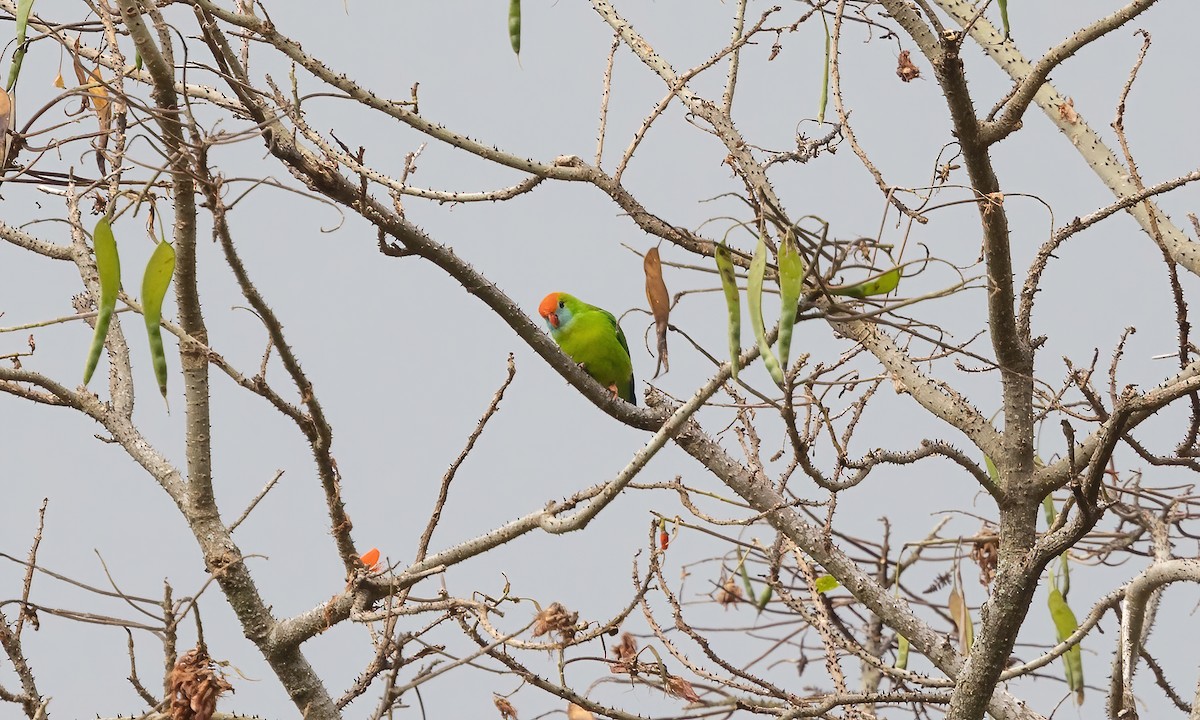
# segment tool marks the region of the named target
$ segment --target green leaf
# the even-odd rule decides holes
[[[521,46],[521,0],[510,0],[508,16],[508,29],[511,46],[515,54],[519,57]]]
[[[831,36],[825,13],[820,14],[823,22],[825,34],[824,49],[824,60],[822,82],[817,118],[817,123],[823,123],[828,101],[829,82],[831,53]]]
[[[728,338],[731,361],[731,377],[736,380],[739,367],[741,318],[740,311],[740,297],[731,254],[727,245],[723,242],[716,247],[714,254],[728,309]]]
[[[12,91],[17,81],[25,53],[25,46],[28,20],[34,0],[19,0],[15,20],[15,29],[16,35],[14,55],[10,67],[10,71],[6,86],[7,91]]]
[[[901,269],[896,267],[876,277],[863,282],[852,285],[829,289],[830,294],[859,298],[877,295],[885,295],[895,290],[898,286],[901,276]]]
[[[94,372],[104,345],[120,287],[120,262],[114,236],[106,216],[98,221],[93,234],[95,259],[99,278],[100,292],[95,329],[86,364],[83,382],[86,386]]]
[[[749,267],[747,296],[750,321],[763,361],[772,378],[781,387],[784,383],[784,377],[778,361],[767,342],[761,306],[763,285],[765,274],[767,250],[765,236],[760,234],[759,241]]]
[[[147,331],[153,368],[160,392],[165,400],[167,396],[167,368],[160,324],[163,300],[172,279],[175,265],[175,252],[171,244],[163,240],[158,243],[146,266],[142,286],[142,294],[143,314]]]
[[[1055,586],[1049,590],[1048,603],[1050,614],[1055,626],[1057,641],[1062,643],[1078,629],[1077,619],[1061,592]],[[1074,691],[1077,704],[1082,704],[1084,699],[1084,684],[1080,645],[1076,644],[1064,653],[1062,657],[1064,663],[1066,680],[1069,688]]]
[[[755,603],[758,613],[761,613],[765,609],[772,598],[773,594],[773,587],[769,584],[767,584]]]
[[[816,580],[815,589],[822,594],[830,591],[840,586],[839,580],[830,575],[827,574],[819,576]]]
[[[910,644],[907,638],[902,635],[897,635],[898,645],[897,656],[894,667],[898,669],[906,669],[909,655]]]
[[[779,361],[782,368],[787,369],[789,360],[790,347],[805,268],[803,260],[796,245],[794,234],[789,230],[778,255],[779,283],[781,302],[778,345]]]
[[[1000,486],[1000,476],[997,468],[992,460],[989,456],[984,455],[986,471],[994,486]]]
[[[1008,40],[1010,36],[1010,27],[1008,13],[1008,5],[1007,0],[998,0],[998,4],[1001,16],[1002,25],[1004,33],[1004,40]]]
[[[1047,527],[1053,526],[1057,515],[1054,505],[1054,502],[1051,494],[1049,494],[1043,498],[1042,504]]]
[[[747,598],[755,598],[756,596],[747,571],[745,567],[745,557],[740,557],[738,570],[743,583],[743,585]]]

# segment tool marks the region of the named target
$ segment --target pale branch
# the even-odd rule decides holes
[[[616,53],[620,45],[620,36],[614,33],[613,40],[607,58],[605,70],[603,76],[599,118],[599,125],[597,133],[597,146],[594,164],[597,168],[602,167],[604,145],[607,133],[608,108],[611,95],[612,81]]]
[[[740,58],[740,48],[735,48],[730,55],[725,89],[722,95],[722,110],[725,115],[732,115],[732,108],[739,70]],[[742,38],[744,32],[745,16],[747,5],[747,0],[738,0],[731,39],[731,46],[737,44]]]
[[[1063,133],[1105,185],[1120,199],[1128,198],[1138,192],[1127,170],[1097,132],[1092,129],[1078,112],[1063,112],[1069,101],[1047,81],[1039,87],[1033,99],[1048,117]],[[1194,274],[1200,274],[1200,250],[1163,211],[1151,202],[1149,211],[1139,203],[1127,208],[1144,230],[1153,237],[1149,213],[1154,214],[1166,248],[1171,258]],[[1020,82],[1032,72],[1032,67],[1011,40],[1005,40],[997,29],[983,17],[970,27],[970,35],[992,60],[1015,80]],[[941,9],[962,24],[973,13],[974,5],[966,0],[935,0]]]
[[[180,106],[174,83],[175,72],[169,34],[164,32],[160,22],[155,23],[160,35],[166,37],[167,44],[159,47],[142,17],[143,8],[138,0],[118,0],[122,19],[151,75],[153,96],[159,111],[154,116],[167,152],[173,193],[175,270],[173,279],[181,328],[202,342],[208,340],[198,288],[196,253],[196,190],[191,168],[192,158],[184,136],[186,122],[190,128],[195,123]],[[188,480],[193,502],[198,506],[208,508],[215,507],[211,483],[211,417],[209,383],[209,364],[207,358],[183,345],[180,354],[186,402],[186,417]]]
[[[0,221],[0,238],[16,246],[45,257],[60,260],[74,260],[74,256],[70,246],[59,245],[42,239]]]
[[[34,547],[27,562],[27,568],[21,601],[18,604],[16,623],[11,623],[0,609],[0,645],[20,683],[22,690],[20,694],[10,692],[0,687],[0,700],[20,704],[29,720],[36,720],[39,707],[43,707],[44,699],[38,688],[35,675],[22,646],[22,631],[27,613],[31,612],[29,601],[29,591],[36,554],[37,545],[41,540],[45,506],[45,500],[42,506]]]
[[[1054,47],[1049,49],[1017,82],[1006,109],[1001,117],[994,121],[983,125],[981,135],[984,143],[990,145],[1002,140],[1020,127],[1026,110],[1053,70],[1088,44],[1105,36],[1130,21],[1155,4],[1159,0],[1135,0],[1124,7],[1080,29]]]
[[[275,474],[260,491],[250,502],[242,513],[234,521],[229,524],[228,530],[231,535],[243,521],[244,522],[261,501],[275,486],[284,474],[284,470],[278,470]]]
[[[365,164],[351,154],[333,146],[322,135],[311,128],[305,120],[301,107],[293,103],[286,103],[276,91],[276,102],[286,113],[289,119],[304,136],[325,155],[345,167],[353,174],[362,176],[396,193],[444,203],[494,202],[511,199],[532,190],[545,180],[544,176],[533,175],[511,186],[488,191],[468,192],[422,188],[395,179]]]
[[[1141,648],[1147,604],[1157,589],[1167,584],[1182,581],[1200,583],[1200,559],[1173,559],[1154,563],[1127,584],[1122,607],[1121,631],[1118,642],[1119,673],[1114,672],[1109,704],[1110,717],[1120,717],[1130,712],[1136,713],[1132,688],[1132,681]]]
[[[698,675],[745,693],[766,694],[772,697],[787,700],[795,704],[800,704],[798,697],[764,678],[756,676],[721,657],[712,648],[712,643],[685,620],[681,602],[662,571],[662,552],[651,549],[646,581],[653,577],[671,609],[674,629],[682,632],[701,649],[707,658],[729,674],[730,678],[722,678],[715,673],[704,670],[688,658],[657,622],[646,599],[642,598],[641,603],[644,617],[652,632],[676,659]],[[738,678],[741,682],[730,679]]]
[[[1002,371],[1005,435],[1003,450],[999,456],[989,454],[1002,470],[1001,488],[1006,491],[1008,483],[1028,476],[1032,469],[1032,385],[1033,353],[1029,338],[1021,334],[1015,315],[1008,219],[1003,205],[991,204],[990,200],[1002,195],[987,144],[982,140],[979,120],[975,114],[956,38],[943,38],[940,42],[940,51],[929,57],[954,124],[955,134],[977,198],[988,278],[988,321],[997,361]],[[884,0],[889,11],[901,12],[899,0]]]
[[[854,476],[841,484],[847,486],[861,482],[872,469],[879,464],[886,463],[900,465],[912,464],[929,457],[943,457],[953,462],[965,470],[989,493],[996,494],[998,489],[986,470],[964,453],[948,443],[942,441],[926,439],[916,449],[908,451],[896,451],[881,449],[873,449],[858,460],[849,460],[845,462],[846,467],[857,470]]]

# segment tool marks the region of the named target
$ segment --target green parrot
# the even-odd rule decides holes
[[[554,292],[546,296],[539,305],[539,313],[547,322],[551,335],[563,351],[592,377],[613,392],[614,396],[636,405],[634,377],[627,341],[614,316],[605,310],[586,303],[566,293]]]

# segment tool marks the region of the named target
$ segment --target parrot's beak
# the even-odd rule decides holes
[[[555,328],[559,327],[559,322],[557,314],[553,312],[548,314],[547,319],[551,326]]]

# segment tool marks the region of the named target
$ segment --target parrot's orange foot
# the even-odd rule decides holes
[[[619,392],[618,388],[615,384],[611,384],[608,388],[612,392],[613,399],[617,399],[619,396]]]

